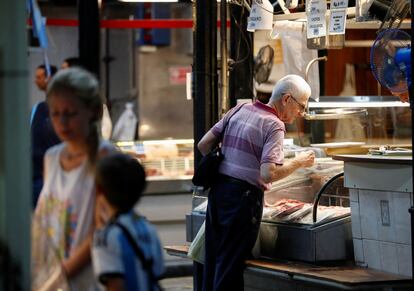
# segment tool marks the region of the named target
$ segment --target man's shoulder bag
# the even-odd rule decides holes
[[[210,188],[213,184],[215,182],[220,164],[225,157],[221,151],[221,146],[220,144],[223,139],[224,133],[226,128],[229,123],[230,119],[239,111],[244,104],[243,104],[236,108],[234,113],[230,116],[223,128],[220,135],[220,143],[215,147],[207,154],[203,156],[196,168],[192,181],[195,186],[201,186],[206,190]]]

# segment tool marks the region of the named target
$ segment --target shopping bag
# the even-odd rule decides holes
[[[68,284],[67,279],[61,267],[62,266],[55,266],[51,272],[49,277],[43,282],[39,286],[32,288],[32,291],[57,291],[55,290],[64,291],[70,291],[70,288]]]
[[[195,261],[199,263],[204,264],[205,258],[205,221],[204,221],[199,230],[196,236],[190,245],[188,252],[188,257]]]
[[[210,188],[216,179],[216,178],[220,164],[224,158],[224,156],[221,151],[221,148],[218,146],[211,151],[206,155],[202,157],[195,171],[192,181],[195,186],[202,186],[206,190]]]

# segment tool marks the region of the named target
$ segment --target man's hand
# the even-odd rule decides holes
[[[313,151],[307,151],[305,152],[301,152],[293,159],[287,160],[283,165],[279,165],[272,163],[264,163],[261,165],[260,172],[261,177],[266,184],[272,182],[277,181],[286,177],[292,173],[296,170],[303,167],[311,167],[314,163],[315,156]]]
[[[310,167],[314,164],[315,156],[314,152],[312,151],[307,151],[298,153],[295,158],[300,164],[303,167]]]

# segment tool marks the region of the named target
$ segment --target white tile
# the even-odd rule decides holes
[[[350,201],[353,202],[359,202],[359,191],[360,190],[356,189],[349,188],[349,193]]]
[[[369,268],[371,268],[380,270],[381,268],[380,249],[380,242],[373,240],[363,239],[362,241],[363,245],[364,257],[366,263]]]
[[[411,245],[399,244],[397,244],[397,248],[398,268],[398,274],[411,277],[412,276],[412,272],[411,251]]]
[[[411,223],[409,211],[408,211],[411,206],[411,193],[394,192],[393,195],[393,219],[394,223],[393,227],[395,228],[395,242],[405,244],[411,244]]]
[[[352,230],[352,234],[353,238],[362,238],[361,229],[360,206],[359,208],[359,202],[352,202],[351,200],[350,204],[351,210],[351,218]]]
[[[358,265],[366,263],[365,262],[364,253],[362,240],[360,239],[355,239],[354,237],[353,241],[354,255],[355,261]]]
[[[380,249],[381,267],[380,269],[384,271],[396,274],[399,272],[398,267],[397,245],[396,243],[384,242],[380,242]]]
[[[378,240],[386,242],[396,242],[396,222],[394,218],[394,208],[395,210],[393,195],[395,193],[389,192],[377,192],[378,204],[376,206],[378,218],[377,222],[378,228]]]
[[[380,210],[380,202],[379,195],[376,195],[376,191],[360,190],[359,192],[360,210],[361,230],[362,238],[376,240],[378,240],[378,228],[379,222],[377,221],[381,218],[379,216]]]

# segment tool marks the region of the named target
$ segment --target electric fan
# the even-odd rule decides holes
[[[269,45],[260,48],[260,49],[257,55],[254,60],[254,76],[257,83],[260,84],[266,82],[269,78],[272,69],[274,56],[274,52],[273,48]]]
[[[399,95],[407,93],[408,89],[411,84],[411,38],[409,34],[401,30],[395,29],[388,29],[379,33],[371,49],[371,68],[374,76],[379,83],[390,90],[392,94]]]

